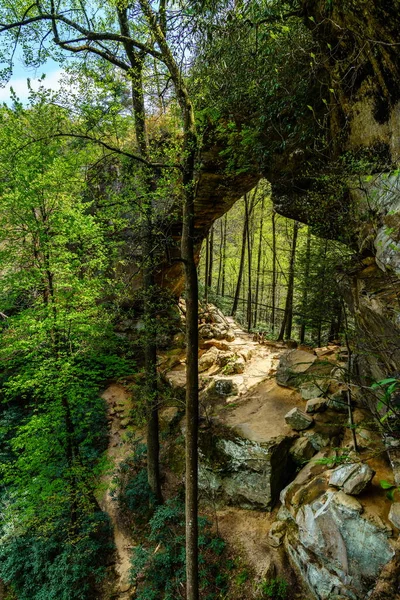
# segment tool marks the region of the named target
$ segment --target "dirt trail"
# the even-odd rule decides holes
[[[107,456],[110,467],[108,471],[102,478],[102,487],[105,491],[99,501],[101,509],[109,515],[112,524],[114,541],[116,549],[116,558],[115,571],[117,576],[116,589],[118,595],[113,597],[119,600],[127,600],[131,599],[132,588],[129,579],[130,562],[133,540],[122,528],[118,518],[118,504],[112,499],[113,481],[113,476],[118,467],[127,457],[131,449],[130,445],[124,438],[124,420],[128,418],[131,407],[131,396],[122,385],[113,383],[103,392],[102,397],[107,403],[110,426],[110,435]]]

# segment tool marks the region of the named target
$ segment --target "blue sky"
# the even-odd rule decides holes
[[[49,60],[43,65],[37,69],[27,68],[23,63],[21,58],[15,57],[14,64],[13,75],[8,84],[4,87],[0,87],[0,102],[8,102],[10,98],[10,87],[12,87],[21,101],[25,101],[28,97],[27,79],[29,78],[33,89],[37,89],[39,85],[38,81],[42,74],[46,73],[45,87],[56,90],[59,86],[59,80],[63,71],[56,62]]]

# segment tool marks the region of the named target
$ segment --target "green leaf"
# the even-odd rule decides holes
[[[383,489],[390,489],[395,487],[394,484],[392,484],[386,480],[380,480],[380,485],[382,488]]]

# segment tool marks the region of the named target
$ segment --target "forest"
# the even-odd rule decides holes
[[[175,4],[164,0],[0,0],[0,75],[5,94],[0,115],[0,600],[396,600],[400,599],[400,55],[398,39],[400,1],[334,0],[182,0]],[[27,93],[18,92],[15,72],[23,72]],[[58,75],[57,85],[49,84],[54,68]]]

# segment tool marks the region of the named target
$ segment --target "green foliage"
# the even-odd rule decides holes
[[[146,543],[135,548],[132,559],[131,581],[138,585],[137,600],[174,600],[184,597],[183,592],[185,577],[185,548],[184,525],[184,508],[179,500],[169,500],[163,505],[157,508],[149,523],[150,528]],[[225,543],[219,538],[212,534],[209,522],[203,518],[199,518],[199,573],[201,594],[204,599],[211,600],[223,597],[227,590],[227,575],[221,567],[221,562],[218,558],[224,553]]]
[[[96,589],[105,573],[105,558],[112,550],[110,529],[107,517],[100,513],[95,513],[83,522],[77,538],[73,540],[64,537],[65,523],[59,521],[57,529],[51,536],[37,536],[31,531],[23,535],[14,537],[6,544],[0,544],[0,578],[12,587],[19,600],[92,600],[97,597]]]
[[[149,486],[147,477],[146,460],[146,454],[147,450],[146,445],[139,440],[132,440],[132,452],[120,465],[117,473],[114,478],[115,489],[118,489],[118,496],[113,498],[118,502],[120,509],[125,515],[131,526],[136,528],[141,525],[145,524],[153,513],[156,503],[156,499]]]
[[[286,580],[279,578],[265,581],[261,584],[260,589],[263,595],[262,597],[266,599],[268,598],[274,600],[284,600],[287,598],[288,588],[288,584]]]

